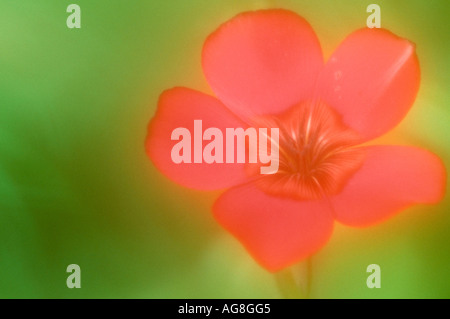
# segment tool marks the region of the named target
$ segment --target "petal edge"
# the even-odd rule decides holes
[[[350,127],[361,133],[368,140],[380,136],[395,127],[406,115],[413,104],[420,85],[420,68],[414,44],[384,29],[372,29],[364,28],[351,33],[339,46],[327,62],[320,79],[320,87],[321,97],[337,110],[343,117],[343,121]]]
[[[253,183],[244,185],[235,187],[225,192],[215,203],[213,207],[213,212],[217,221],[240,241],[257,262],[270,271],[274,272],[307,258],[321,248],[329,239],[332,233],[334,221],[331,215],[331,209],[325,201],[300,201],[276,197],[268,195],[261,190]]]
[[[323,59],[319,41],[308,22],[293,12],[281,9],[272,9],[241,13],[223,24],[207,38],[203,47],[202,60],[203,70],[208,82],[215,93],[234,113],[245,119],[250,119],[254,116],[278,113],[305,99],[310,98],[318,76],[323,64]]]
[[[440,201],[445,194],[446,176],[445,168],[440,158],[425,149],[403,146],[372,146],[367,148],[367,157],[363,166],[349,181],[341,193],[331,198],[335,211],[337,221],[352,226],[369,226],[383,221],[410,206],[416,204],[434,204]]]
[[[239,184],[247,180],[247,175],[244,169],[244,164],[232,163],[183,163],[177,164],[172,161],[171,154],[172,147],[178,142],[171,139],[172,130],[179,127],[187,128],[191,133],[191,147],[193,151],[194,129],[194,120],[201,119],[203,124],[203,131],[209,127],[219,128],[223,133],[228,128],[245,127],[243,123],[238,119],[219,101],[215,98],[191,89],[177,87],[163,92],[160,96],[156,113],[148,125],[148,132],[145,144],[147,155],[161,172],[173,181],[186,187],[201,190],[212,190],[225,188]],[[206,143],[202,143],[204,148]]]

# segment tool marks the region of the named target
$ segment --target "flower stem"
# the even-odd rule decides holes
[[[287,269],[281,271],[275,274],[278,287],[283,297],[287,299],[308,299],[310,296],[312,273],[312,261],[310,257],[304,261]]]

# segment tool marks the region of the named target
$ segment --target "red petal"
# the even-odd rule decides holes
[[[263,266],[271,271],[276,271],[293,264],[313,254],[327,242],[332,232],[333,226],[333,221],[330,208],[325,202],[317,201],[300,201],[270,196],[259,189],[254,183],[250,183],[230,189],[221,196],[216,202],[213,209],[216,218],[221,225],[235,236],[247,249],[252,256]]]
[[[247,179],[244,169],[244,164],[208,163],[185,163],[175,164],[171,157],[171,152],[174,145],[179,141],[170,139],[173,130],[180,127],[187,128],[191,133],[191,142],[192,158],[194,153],[193,141],[194,137],[194,120],[201,119],[203,126],[203,131],[210,127],[219,128],[223,133],[228,128],[245,127],[243,123],[239,120],[219,101],[215,98],[196,91],[185,88],[176,88],[163,92],[159,100],[157,112],[149,124],[146,145],[147,154],[160,171],[175,182],[187,187],[203,190],[209,190],[225,188],[241,183]],[[202,142],[204,147],[209,142]]]
[[[204,46],[202,60],[204,73],[214,92],[232,111],[244,118],[249,118],[258,115],[280,112],[297,103],[311,96],[317,76],[323,66],[323,60],[319,42],[314,32],[310,26],[304,19],[292,12],[284,10],[263,10],[243,13],[224,24],[207,39]]]
[[[336,213],[336,219],[342,223],[354,226],[368,226],[382,221],[411,205],[421,203],[436,203],[444,196],[446,179],[445,169],[440,159],[435,155],[423,149],[403,146],[375,146],[367,148],[367,155],[366,160],[362,167],[349,181],[341,193],[331,199]]]
[[[321,97],[330,105],[337,109],[343,117],[343,121],[349,126],[359,132],[367,139],[371,139],[388,131],[398,124],[406,114],[414,102],[420,84],[420,71],[414,45],[408,41],[398,37],[386,30],[380,29],[361,29],[348,36],[341,44],[328,61],[321,77]]]

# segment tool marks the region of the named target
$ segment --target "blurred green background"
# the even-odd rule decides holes
[[[213,220],[209,209],[218,194],[190,191],[174,185],[155,169],[144,153],[146,125],[154,113],[159,94],[166,88],[184,86],[211,93],[202,74],[200,57],[203,41],[218,25],[242,11],[274,7],[290,9],[305,17],[317,32],[326,56],[352,31],[365,26],[369,1],[340,1],[284,0],[276,1],[208,0],[134,1],[112,0],[1,0],[0,5],[0,298],[281,298],[274,276],[257,265],[237,242]],[[438,205],[414,207],[379,226],[363,229],[350,228],[338,225],[329,244],[313,257],[312,298],[450,298],[450,232],[449,197]],[[408,143],[425,147],[438,154],[450,168],[449,123],[450,115],[449,4],[446,0],[424,1],[391,0],[380,1],[382,26],[416,43],[422,72],[421,88],[414,107],[395,132]],[[82,29],[66,28],[66,7],[72,3],[80,4],[82,12]],[[373,262],[381,266],[381,289],[368,289],[366,267]],[[81,289],[68,289],[66,267],[73,262],[81,267]]]

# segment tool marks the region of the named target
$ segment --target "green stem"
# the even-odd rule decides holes
[[[287,299],[308,299],[310,296],[312,273],[312,262],[310,257],[304,261],[298,264],[287,269],[281,271],[275,274],[278,287],[283,297]]]

